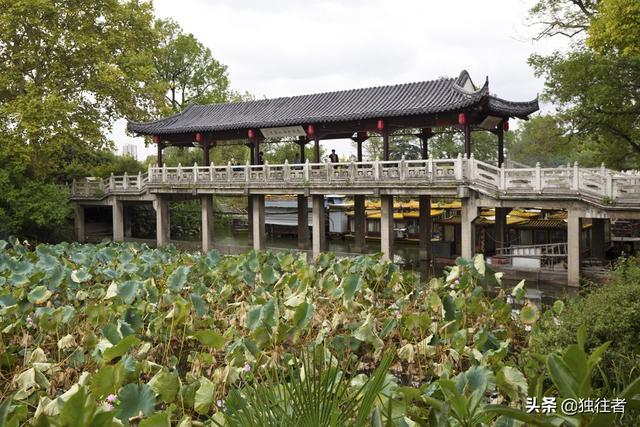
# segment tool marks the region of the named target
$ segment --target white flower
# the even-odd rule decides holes
[[[246,362],[242,369],[243,369],[244,372],[249,372],[251,371],[251,367],[248,362]]]

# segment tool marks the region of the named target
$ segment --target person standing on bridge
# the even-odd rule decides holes
[[[329,156],[330,161],[333,163],[338,163],[339,161],[338,155],[336,154],[335,149],[332,149],[331,153]]]

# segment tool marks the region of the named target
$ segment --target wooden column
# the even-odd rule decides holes
[[[507,216],[511,209],[507,208],[496,207],[495,210],[494,236],[496,249],[508,246],[507,229]]]
[[[502,167],[504,162],[504,130],[503,126],[504,121],[500,122],[496,131],[498,143],[497,162],[498,167]]]
[[[75,235],[77,242],[84,243],[86,239],[85,213],[85,207],[79,204],[75,204],[75,218],[74,222],[75,230]]]
[[[320,140],[316,135],[314,138],[314,160],[313,158],[314,163],[319,163],[321,162],[320,155]]]
[[[158,142],[157,145],[157,163],[158,167],[162,167],[163,165],[163,151],[164,145],[162,142]]]
[[[299,194],[297,197],[298,225],[298,248],[306,251],[309,247],[309,230],[308,207],[308,198],[303,194]],[[301,136],[298,140],[299,150],[300,148],[299,159],[301,164],[304,164],[306,160],[305,147],[307,142],[306,138]]]
[[[381,198],[381,225],[380,229],[381,241],[381,251],[383,260],[388,260],[393,261],[393,246],[395,234],[394,229],[394,220],[393,216],[394,212],[393,203],[393,196],[389,195],[383,195]]]
[[[432,249],[431,247],[432,231],[431,204],[431,196],[427,195],[419,195],[419,256],[420,260],[431,260]]]
[[[471,129],[469,124],[468,122],[463,125],[464,137],[464,146],[465,154],[466,158],[470,158],[472,149],[471,140]]]
[[[202,246],[201,244],[202,253],[205,253],[213,249],[214,220],[213,207],[213,200],[212,195],[203,195],[201,198],[201,230]]]
[[[203,166],[209,166],[210,164],[210,150],[211,146],[209,140],[205,139],[202,146],[203,152]]]
[[[428,141],[431,136],[433,136],[432,129],[430,128],[423,128],[422,127],[420,136],[421,142],[422,159],[425,160],[429,158],[428,149]]]
[[[249,195],[247,201],[247,210],[248,230],[248,234],[250,243],[253,239],[253,199],[251,195]],[[254,143],[253,139],[249,139],[249,143],[246,145],[249,149],[249,162],[252,166],[256,163],[256,159],[255,152]]]
[[[387,161],[390,160],[390,156],[389,137],[389,133],[386,128],[382,131],[383,145],[383,160]]]

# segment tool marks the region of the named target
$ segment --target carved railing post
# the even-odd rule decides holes
[[[401,181],[405,181],[406,177],[406,169],[407,167],[406,162],[405,155],[403,154],[400,161],[399,166],[399,177]]]
[[[506,189],[506,176],[504,163],[500,166],[499,173],[499,190],[504,192]]]
[[[600,173],[602,177],[606,177],[606,168],[604,162],[602,162],[601,165],[600,169]]]
[[[179,163],[177,169],[176,176],[177,174],[177,179],[179,182],[182,181],[183,178],[182,173],[182,168],[181,163]]]
[[[463,172],[463,158],[461,153],[458,153],[457,159],[453,162],[455,162],[455,179],[461,181],[464,179]]]
[[[610,201],[614,199],[613,186],[613,177],[611,174],[607,174],[605,178],[605,196],[609,197]]]
[[[288,161],[288,159],[285,159],[284,165],[283,168],[283,180],[286,182],[288,182],[290,178],[290,167]]]
[[[215,177],[215,166],[213,162],[211,162],[209,166],[209,174],[210,182],[213,182]]]
[[[142,187],[142,173],[139,171],[137,179],[137,188],[140,190]]]
[[[151,164],[149,164],[148,167],[147,176],[148,174],[147,180],[148,178],[148,182],[152,182],[153,180],[153,169]]]
[[[542,191],[542,180],[540,163],[536,161],[535,169],[534,190],[539,192]]]
[[[349,180],[350,182],[354,182],[356,177],[356,166],[353,160],[351,160],[349,167]]]
[[[333,166],[334,165],[330,162],[324,162],[327,180],[329,183],[332,182]]]
[[[231,182],[232,170],[231,162],[229,161],[228,160],[227,169],[227,182]]]
[[[474,153],[471,153],[469,158],[467,160],[466,177],[468,181],[475,181],[478,176],[477,171],[476,163]]]
[[[268,161],[265,160],[264,162],[263,169],[264,177],[264,181],[267,182],[269,181],[269,165]]]
[[[126,171],[124,172],[123,181],[123,189],[126,190],[128,189],[128,176]]]
[[[196,161],[193,166],[193,182],[194,184],[197,183],[198,179],[198,165]]]
[[[248,182],[250,181],[250,177],[252,170],[252,168],[249,162],[250,161],[247,161],[244,168],[245,178],[245,182],[249,183]]]
[[[573,174],[572,179],[573,177],[572,188],[573,190],[578,191],[579,189],[579,171],[578,162],[576,161],[573,166]]]
[[[433,160],[430,156],[427,161],[427,175],[430,181],[434,179],[434,165]]]
[[[309,159],[306,159],[304,164],[303,167],[303,171],[304,181],[308,182],[310,179],[310,168]]]
[[[373,166],[374,180],[379,182],[381,174],[380,171],[380,164],[378,159],[377,156],[375,160],[373,163]]]
[[[162,170],[162,183],[165,183],[167,180],[167,168],[166,163],[163,163]]]

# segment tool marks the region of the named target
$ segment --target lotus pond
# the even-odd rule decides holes
[[[483,290],[500,282],[500,275],[491,271],[480,255],[470,261],[461,259],[442,278],[420,285],[414,274],[370,256],[343,259],[325,253],[313,264],[303,255],[292,253],[249,252],[238,256],[179,251],[172,247],[155,250],[140,244],[67,244],[30,246],[13,239],[0,242],[0,425],[106,426],[119,425],[162,426],[218,425],[245,426],[439,425],[466,426],[495,425],[612,425],[615,414],[572,416],[560,414],[527,414],[523,409],[526,396],[576,397],[591,392],[591,376],[605,347],[588,356],[581,342],[555,355],[532,355],[527,348],[529,336],[535,331],[540,308],[524,300],[523,282],[509,292],[488,298]],[[632,401],[640,386],[634,382],[622,395]],[[562,302],[558,301],[548,315],[562,310]],[[518,302],[517,312],[506,300]]]

